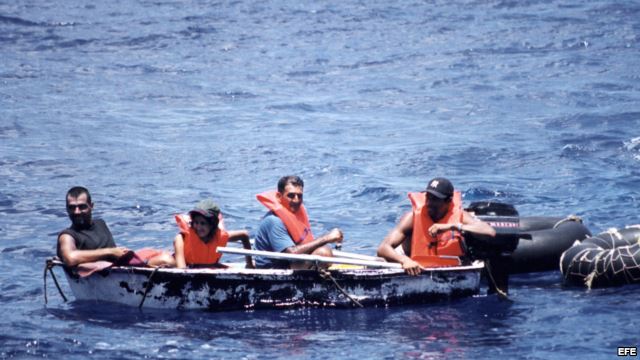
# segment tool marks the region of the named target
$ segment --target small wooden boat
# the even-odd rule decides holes
[[[151,268],[124,266],[110,266],[84,277],[64,268],[71,289],[77,300],[101,301],[152,308],[224,310],[297,307],[302,306],[329,307],[377,306],[424,303],[473,295],[479,292],[481,271],[484,266],[482,262],[476,262],[470,265],[425,269],[420,276],[407,276],[399,264],[346,258],[326,258],[308,255],[277,254],[277,256],[292,256],[299,260],[339,263],[326,270],[247,269],[238,263],[222,269],[199,269]],[[231,249],[235,253],[256,251]],[[52,265],[63,265],[59,261]]]

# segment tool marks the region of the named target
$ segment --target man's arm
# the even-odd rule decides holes
[[[269,248],[264,250],[267,250],[277,252],[283,252],[293,254],[310,254],[321,247],[332,242],[341,242],[343,238],[342,232],[338,229],[333,229],[328,233],[308,243],[296,245],[289,234],[284,224],[281,219],[274,215],[270,215],[263,219],[265,227],[268,228],[268,238]]]
[[[310,242],[302,244],[291,246],[286,248],[284,252],[292,254],[310,254],[322,246],[332,243],[341,243],[343,239],[343,234],[339,229],[335,228],[328,233]]]
[[[401,263],[406,273],[410,275],[418,275],[421,271],[420,265],[409,257],[403,254],[396,252],[395,248],[402,245],[406,241],[410,241],[410,235],[413,229],[413,213],[408,211],[401,219],[395,227],[387,235],[379,246],[376,254],[386,259],[387,261]]]
[[[175,236],[174,241],[174,256],[177,268],[186,268],[186,262],[184,252],[184,239],[183,235],[179,233]]]
[[[238,241],[242,242],[244,249],[250,250],[252,249],[250,241],[250,237],[248,231],[244,230],[228,230],[229,237],[229,241]],[[255,268],[251,255],[246,255],[245,258],[246,264],[246,268]]]
[[[477,218],[467,211],[463,211],[462,223],[447,224],[449,223],[442,224],[438,223],[432,225],[429,229],[429,233],[433,236],[442,231],[457,230],[467,232],[494,237],[496,233],[494,228],[485,222]]]
[[[251,250],[251,246],[250,239],[248,231],[244,230],[230,230],[228,231],[227,231],[229,235],[229,241],[239,241],[243,244],[243,248],[246,249]]]
[[[71,235],[67,234],[61,234],[58,239],[60,250],[60,254],[64,263],[68,266],[75,266],[81,263],[103,260],[112,261],[116,260],[130,250],[124,247],[109,248],[90,250],[79,250],[76,248],[75,241]]]
[[[495,229],[485,222],[479,219],[470,213],[464,210],[463,215],[463,220],[461,230],[466,232],[470,232],[481,235],[486,235],[491,237],[495,237],[496,233]]]

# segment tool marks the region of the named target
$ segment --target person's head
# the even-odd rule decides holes
[[[433,221],[438,221],[445,216],[449,208],[453,195],[454,189],[452,184],[447,178],[438,177],[429,181],[426,190],[427,209],[429,215]]]
[[[72,223],[72,227],[81,229],[90,227],[92,222],[92,213],[93,205],[89,191],[85,188],[80,186],[75,186],[68,190],[66,197],[66,207],[67,213]]]
[[[199,202],[194,209],[189,212],[191,219],[191,226],[202,240],[206,242],[210,240],[213,236],[218,227],[219,221],[220,209],[214,201],[207,199]]]
[[[278,191],[277,196],[282,205],[286,208],[295,213],[299,210],[303,202],[303,196],[304,182],[300,177],[293,175],[282,177],[278,182]]]

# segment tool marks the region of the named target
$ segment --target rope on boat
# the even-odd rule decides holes
[[[351,296],[339,285],[335,279],[328,270],[320,267],[316,263],[316,268],[321,278],[325,280],[330,280],[339,291],[346,297],[356,306],[362,308],[364,307],[360,302]]]
[[[492,274],[491,266],[489,261],[485,259],[485,265],[487,272],[488,276],[494,287],[499,297],[505,300],[513,301],[508,297],[508,294],[497,286],[497,284]]]
[[[47,270],[50,273],[59,292],[65,303],[68,301],[62,290],[52,269],[57,265],[53,259],[47,259],[45,266],[43,275],[44,287],[44,292],[45,306],[48,302],[47,291]]]
[[[594,280],[598,274],[597,266],[594,266],[594,270],[585,277],[584,282],[588,290],[591,290],[592,286]],[[603,256],[605,256],[610,253],[615,249],[611,249],[607,251],[602,251],[598,253],[595,257],[593,261],[594,264],[598,264],[598,263]]]
[[[557,228],[557,227],[566,222],[573,221],[582,224],[583,222],[581,218],[579,216],[575,215],[570,215],[554,224],[553,229]]]
[[[579,252],[572,257],[570,262],[566,268],[566,271],[564,270],[562,265],[564,260],[565,255],[564,251],[563,253],[560,260],[561,271],[563,274],[563,279],[565,283],[568,282],[568,279],[571,274],[572,273],[568,270],[574,267],[574,264],[579,263],[582,259],[582,258],[586,252],[587,253],[589,249],[583,249],[583,250]],[[572,246],[574,246],[580,243],[577,239]]]
[[[152,286],[152,280],[157,271],[161,268],[160,266],[155,268],[149,276],[147,280],[147,285],[143,294],[143,296],[139,305],[138,308],[141,309]]]

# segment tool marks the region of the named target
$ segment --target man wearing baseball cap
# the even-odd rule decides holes
[[[444,266],[452,264],[450,260],[464,255],[464,233],[468,232],[495,237],[495,230],[491,226],[463,210],[460,192],[454,190],[452,183],[447,178],[437,177],[430,180],[424,192],[408,193],[413,209],[402,216],[395,228],[390,231],[378,248],[378,255],[389,261],[401,263],[406,273],[410,275],[418,275],[422,268],[420,262],[424,263],[429,258],[429,266]],[[405,254],[398,253],[395,249],[401,245]]]

